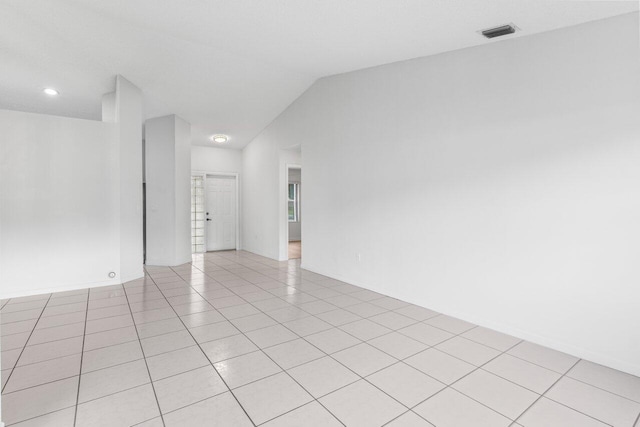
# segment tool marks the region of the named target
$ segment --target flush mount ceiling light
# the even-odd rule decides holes
[[[59,93],[56,89],[50,88],[46,88],[42,91],[46,94],[51,96],[55,96],[59,94]]]
[[[217,143],[222,144],[228,142],[229,139],[228,136],[220,134],[216,135],[213,135],[211,138],[212,141]]]

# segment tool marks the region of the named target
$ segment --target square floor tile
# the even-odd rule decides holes
[[[505,351],[518,344],[521,340],[512,336],[508,335],[483,327],[477,327],[464,332],[461,336],[500,351]]]
[[[390,329],[395,330],[406,327],[417,322],[416,320],[410,318],[392,311],[389,311],[384,313],[370,317],[368,319],[372,321],[382,325]]]
[[[608,425],[570,408],[550,400],[543,397],[539,400],[521,416],[517,422],[524,427],[565,427],[569,426],[592,427],[604,427]]]
[[[85,402],[149,383],[150,379],[145,361],[143,360],[135,361],[87,373],[81,376],[80,384],[79,403]]]
[[[318,314],[315,316],[334,326],[339,326],[344,324],[353,322],[361,319],[361,317],[353,313],[343,309],[334,310]]]
[[[365,343],[357,345],[333,354],[333,357],[341,363],[359,375],[366,376],[371,374],[396,362],[396,359]]]
[[[387,424],[385,427],[433,427],[433,425],[422,418],[413,412],[409,411]]]
[[[14,369],[8,381],[3,393],[9,393],[35,386],[71,377],[77,377],[80,373],[80,366],[81,354],[77,354],[69,356],[62,357],[24,366],[19,366]]]
[[[577,363],[579,359],[573,356],[535,344],[529,342],[523,341],[508,351],[508,354],[515,356],[548,369],[555,371],[562,374],[566,373],[569,369]]]
[[[439,351],[435,349],[429,349],[405,359],[406,363],[434,378],[446,384],[451,384],[476,369],[476,367],[468,363]]]
[[[464,426],[483,427],[507,427],[511,425],[511,420],[479,403],[448,387],[412,410],[434,425],[440,427],[460,427]]]
[[[330,354],[342,350],[360,343],[360,340],[337,328],[332,328],[327,330],[311,335],[305,337],[305,339],[318,348],[328,354]]]
[[[228,389],[214,368],[210,366],[205,366],[200,368],[170,377],[154,382],[154,386],[158,401],[162,412],[167,413],[181,408],[227,391]]]
[[[410,304],[405,306],[398,309],[394,310],[395,312],[414,319],[418,321],[424,321],[428,319],[439,315],[440,313],[434,311],[426,308],[415,305]]]
[[[640,403],[640,377],[621,372],[601,365],[584,360],[582,360],[567,373],[567,376],[619,395]]]
[[[194,302],[187,304],[174,305],[173,309],[178,316],[183,316],[205,312],[209,311],[213,311],[216,309],[207,301],[204,300],[200,301]]]
[[[272,318],[279,322],[285,322],[298,319],[301,319],[312,315],[302,310],[295,306],[289,305],[288,307],[282,308],[268,312],[267,315]]]
[[[34,345],[25,347],[23,352],[18,361],[17,366],[25,365],[44,361],[59,357],[80,353],[82,352],[83,337],[75,337],[67,339],[41,344]]]
[[[309,394],[285,373],[280,373],[252,383],[234,390],[234,393],[241,404],[255,424],[261,424],[307,403],[314,400]]]
[[[219,311],[223,316],[230,320],[260,313],[260,311],[250,304],[246,303],[244,304],[236,305],[229,307],[220,308]]]
[[[253,427],[253,425],[241,407],[233,396],[227,392],[164,415],[164,422],[167,427],[190,427],[213,426]]]
[[[428,346],[411,338],[396,332],[393,332],[368,341],[369,344],[398,359],[404,359],[425,350]]]
[[[0,347],[3,351],[15,349],[22,349],[26,344],[32,332],[24,332],[22,333],[14,334],[10,335],[6,335],[2,336]],[[32,342],[31,344],[36,344]]]
[[[73,427],[75,418],[75,406],[70,408],[64,409],[44,415],[16,424],[12,425],[16,427]]]
[[[86,322],[86,334],[91,334],[135,325],[134,324],[131,314],[125,315],[89,321]]]
[[[534,402],[539,398],[539,395],[515,384],[483,370],[477,370],[452,385],[456,390],[464,394],[502,414],[514,420],[519,416]]]
[[[264,349],[264,352],[280,366],[284,369],[288,369],[325,356],[324,353],[303,339],[295,339],[297,340],[290,341]]]
[[[302,426],[309,427],[342,427],[343,425],[329,412],[321,405],[315,401],[307,404],[294,410],[284,414],[262,425],[264,427],[298,427]]]
[[[477,366],[482,365],[501,354],[500,352],[494,349],[464,338],[458,337],[454,337],[434,347],[439,350]]]
[[[320,399],[320,403],[324,406],[341,421],[347,426],[366,427],[382,426],[406,411],[406,408],[396,401],[364,380],[361,380],[357,382],[340,389]]]
[[[343,325],[339,328],[361,340],[366,341],[388,333],[393,331],[390,329],[366,319],[364,319]]]
[[[400,362],[390,366],[365,378],[380,389],[408,407],[412,407],[423,401],[447,386],[410,366]]]
[[[333,328],[333,326],[328,323],[321,320],[314,316],[311,316],[291,321],[283,323],[283,326],[291,330],[298,335],[303,337],[309,335],[325,330]]]
[[[403,301],[393,298],[385,296],[386,297],[379,298],[371,301],[372,304],[385,308],[389,310],[396,310],[405,306],[410,305]]]
[[[133,317],[136,324],[139,325],[146,323],[178,317],[172,308],[163,308],[159,309],[152,310],[133,313]]]
[[[194,346],[154,356],[146,359],[152,380],[156,381],[174,375],[204,366],[209,365],[209,361],[198,346]]]
[[[631,426],[636,420],[640,411],[640,403],[622,397],[592,386],[567,377],[562,377],[544,396],[557,402],[611,425],[618,426]]]
[[[383,313],[389,310],[372,304],[367,302],[363,302],[358,304],[347,307],[344,309],[355,314],[362,317],[368,317]]]
[[[182,322],[181,322],[179,318],[171,318],[164,320],[142,324],[137,326],[137,331],[140,338],[141,339],[153,337],[167,333],[181,331],[186,329]]]
[[[270,358],[260,351],[254,352],[216,363],[214,365],[217,370],[230,388],[236,388],[249,383],[280,372],[281,370]]]
[[[81,427],[85,426],[90,427],[125,425],[133,425],[150,419],[158,416],[159,412],[152,385],[148,384],[142,386],[94,400],[84,403],[78,405],[77,413],[76,426]]]
[[[547,369],[507,354],[502,355],[486,364],[483,369],[515,383],[535,392],[541,394],[550,388],[561,376],[559,373]]]
[[[196,343],[189,332],[184,330],[148,338],[142,339],[141,342],[145,357],[150,357],[159,354],[195,345]]]
[[[82,374],[89,372],[136,360],[144,358],[140,345],[141,344],[137,341],[126,343],[84,352],[83,356],[82,369]]]
[[[456,334],[460,334],[473,328],[477,326],[473,324],[453,317],[445,315],[440,315],[429,319],[425,321],[425,323],[439,328],[451,333]]]
[[[416,323],[405,328],[399,329],[398,332],[420,342],[431,346],[436,345],[454,336],[453,334],[432,326],[422,323]]]
[[[324,357],[288,370],[289,374],[310,393],[317,398],[334,391],[339,388],[361,379],[360,377],[335,360],[329,357]]]
[[[7,393],[2,395],[3,412],[2,410],[3,421],[8,425],[73,406],[76,404],[76,400],[78,387],[78,377],[70,378],[26,389],[12,393]]]
[[[239,330],[243,332],[247,332],[259,329],[277,324],[277,322],[270,317],[263,313],[256,314],[231,320],[231,321]]]
[[[228,321],[224,321],[191,328],[189,330],[198,343],[203,343],[216,340],[234,335],[240,334],[240,331]]]
[[[217,340],[211,341],[201,344],[201,347],[211,362],[213,363],[225,360],[245,354],[258,350],[258,347],[253,344],[246,336],[239,334]]]
[[[72,324],[43,329],[35,330],[29,339],[29,345],[40,344],[80,336],[84,335],[85,328],[85,324],[81,322]],[[8,350],[3,341],[2,346],[3,351]]]
[[[293,340],[298,338],[298,336],[282,325],[275,325],[248,332],[245,335],[260,348],[267,348],[284,342]]]
[[[130,309],[128,305],[116,305],[118,306],[106,307],[102,308],[90,309],[86,312],[86,320],[94,320],[122,315],[131,313]]]
[[[133,341],[138,341],[138,336],[136,332],[136,328],[133,326],[127,326],[129,327],[120,328],[86,335],[84,341],[84,350],[85,352],[111,346],[126,343]]]
[[[184,315],[180,318],[188,328],[192,328],[209,324],[220,322],[225,320],[224,316],[223,316],[216,310],[210,310],[191,314]]]

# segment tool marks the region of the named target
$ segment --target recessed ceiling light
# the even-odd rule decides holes
[[[228,142],[229,139],[228,136],[219,134],[220,135],[215,135],[211,137],[211,140],[217,143],[221,143],[220,144]]]
[[[46,94],[52,96],[58,95],[59,93],[56,89],[50,88],[46,88],[42,91]]]

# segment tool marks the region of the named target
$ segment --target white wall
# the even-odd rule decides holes
[[[183,264],[191,260],[190,180],[191,172],[191,132],[189,123],[174,115],[147,120],[145,126],[146,206],[146,264],[172,266]]]
[[[191,146],[191,165],[192,171],[209,172],[242,173],[242,151],[238,150],[213,147],[195,146]]]
[[[299,207],[298,214],[298,222],[288,222],[288,241],[300,241],[301,239],[302,208],[302,197],[301,174],[301,169],[289,169],[288,174],[288,183],[298,183],[298,203]]]
[[[640,317],[637,302],[640,298],[640,271],[636,267],[640,252],[640,158],[638,14],[631,14],[534,36],[489,43],[483,46],[322,79],[306,92],[245,149],[245,222],[247,249],[275,258],[278,207],[272,203],[277,193],[278,149],[302,142],[305,178],[304,267],[635,374],[640,374]]]
[[[142,185],[143,174],[142,169],[143,160],[142,155],[142,95],[140,90],[130,82],[121,76],[116,77],[115,119],[118,125],[120,176],[120,266],[119,278],[123,283],[143,276],[143,230]]]
[[[117,279],[108,279],[109,271],[120,272],[118,188],[117,128],[115,124],[4,110],[0,113],[0,178],[0,295],[5,297],[39,293],[54,289],[117,283]]]
[[[141,139],[135,139],[141,130],[139,113],[141,100],[137,88],[118,76],[115,94],[106,95],[104,105],[105,121],[101,122],[5,110],[0,111],[0,227],[0,298],[112,284],[142,276],[141,151]],[[109,272],[116,272],[116,278],[108,278]],[[139,217],[133,214],[139,210]]]

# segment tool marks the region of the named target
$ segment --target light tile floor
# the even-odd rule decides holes
[[[146,278],[115,286],[13,299],[2,301],[2,400],[4,421],[11,426],[279,426],[439,426],[507,427],[640,426],[640,378],[601,366],[367,290],[300,269],[298,260],[277,262],[248,253],[231,251],[194,256],[193,263],[174,268],[148,267]]]

